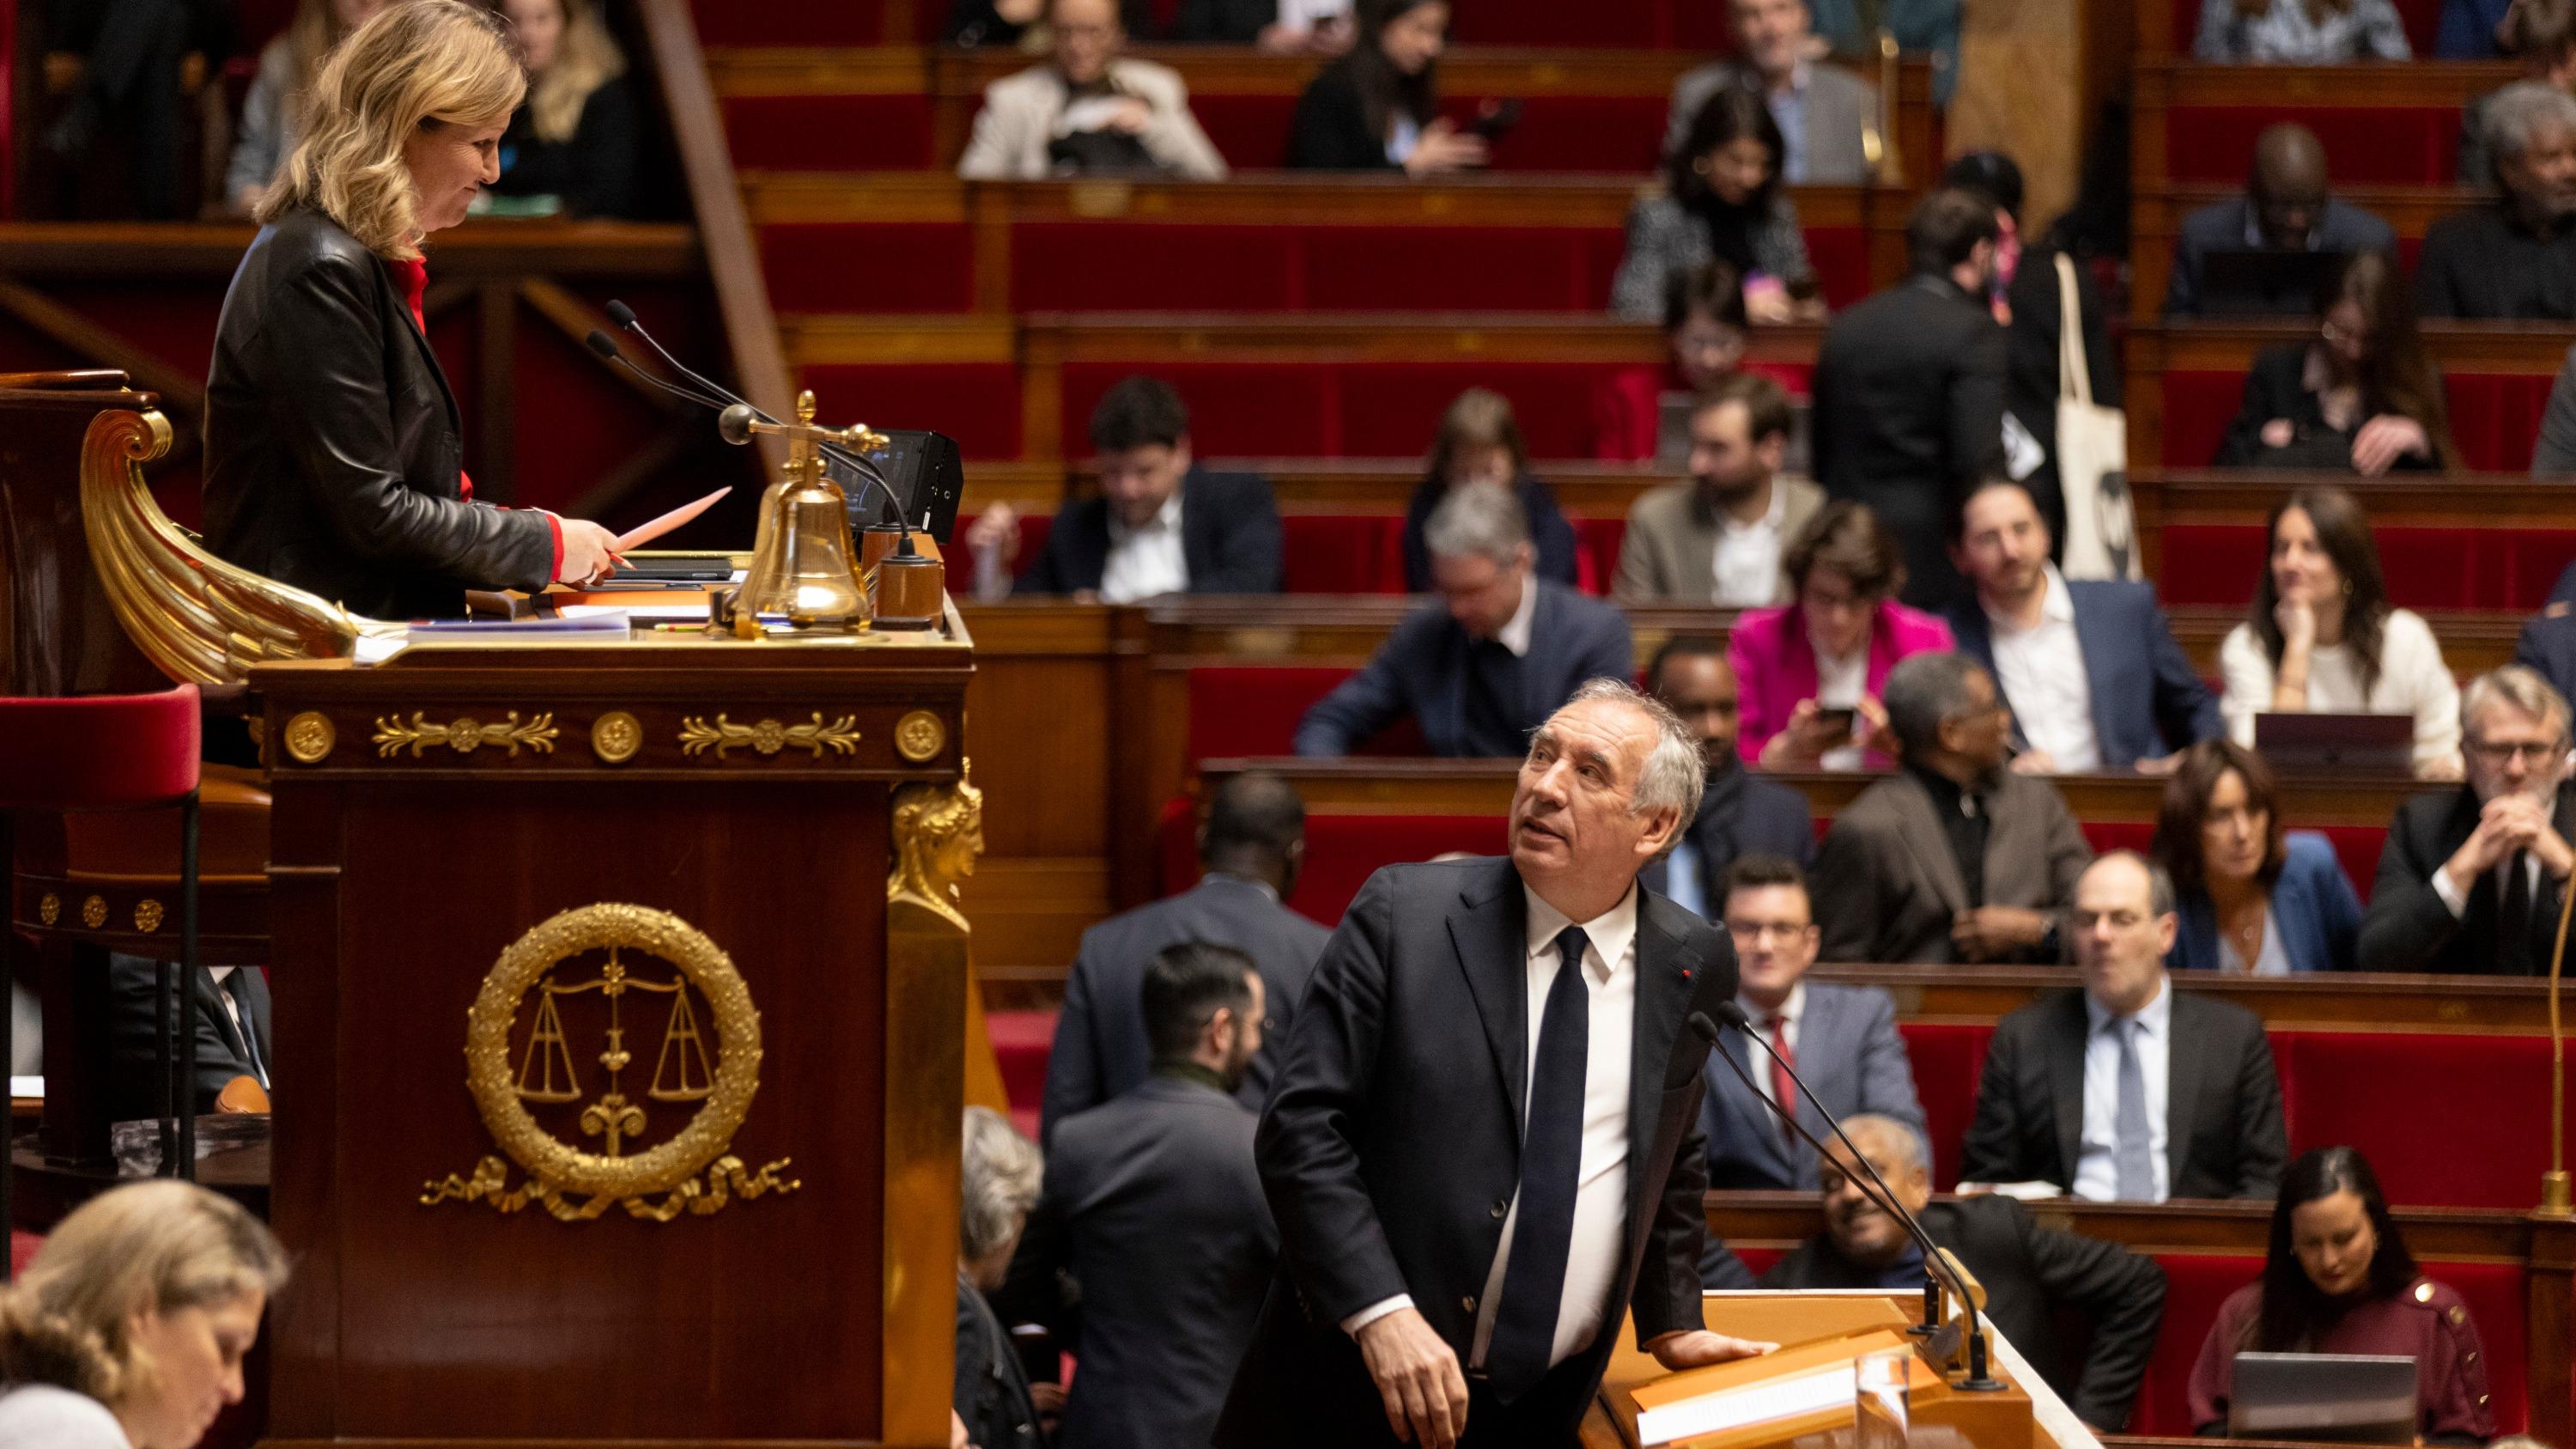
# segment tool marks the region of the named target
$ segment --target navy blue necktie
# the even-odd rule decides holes
[[[1567,927],[1555,940],[1561,964],[1545,999],[1528,1101],[1515,1225],[1485,1367],[1498,1398],[1508,1404],[1534,1386],[1550,1367],[1573,1226],[1583,1134],[1589,1029],[1589,993],[1582,963],[1588,940],[1581,928]]]

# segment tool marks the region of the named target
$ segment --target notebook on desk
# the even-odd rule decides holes
[[[2266,712],[2255,717],[2255,747],[2276,769],[2286,772],[2316,772],[2412,774],[2415,724],[2411,715]]]
[[[2412,1356],[2346,1355],[2248,1352],[2239,1352],[2234,1359],[2229,1405],[2229,1437],[2396,1444],[2414,1443],[2418,1418],[2416,1361]]]

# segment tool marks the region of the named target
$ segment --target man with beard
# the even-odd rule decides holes
[[[1713,94],[1732,86],[1747,85],[1759,91],[1782,135],[1781,180],[1793,185],[1852,185],[1868,181],[1871,165],[1868,137],[1876,126],[1877,94],[1869,83],[1842,67],[1819,63],[1826,46],[1816,36],[1809,0],[1729,0],[1727,7],[1734,55],[1691,69],[1675,83],[1664,145],[1666,155],[1682,148],[1695,117]]]
[[[2154,1260],[2107,1241],[2040,1226],[2020,1202],[1997,1194],[1931,1202],[1929,1154],[1918,1128],[1892,1117],[1864,1113],[1845,1119],[1845,1132],[1897,1201],[1916,1217],[1934,1244],[1954,1255],[1989,1295],[1985,1317],[2066,1399],[2077,1416],[2102,1433],[2122,1432],[2153,1350],[2165,1296],[2165,1273]],[[1783,1256],[1761,1279],[1768,1290],[1918,1289],[1925,1275],[1921,1250],[1900,1222],[1872,1201],[1850,1147],[1830,1140],[1820,1179],[1826,1231]],[[2090,1321],[2093,1331],[2080,1365],[2064,1362],[2069,1339],[2056,1325],[2067,1309]]]
[[[997,1307],[1009,1321],[1044,1321],[1082,1365],[1056,1443],[1063,1449],[1208,1443],[1233,1370],[1249,1341],[1279,1243],[1254,1163],[1255,1117],[1235,1096],[1263,1039],[1265,981],[1250,956],[1229,947],[1187,942],[1165,948],[1143,975],[1142,1010],[1155,1061],[1153,1075],[1126,1093],[1057,1123],[1046,1161],[1044,1187]]]
[[[2510,664],[2475,679],[2462,695],[2464,782],[2402,803],[2391,823],[2359,940],[2362,970],[2530,975],[2547,973],[2563,893],[2576,857],[2576,793],[2568,783],[2569,705],[2545,679],[2528,667]]]
[[[2417,284],[2420,313],[2426,318],[2568,320],[2576,317],[2576,99],[2544,82],[2525,81],[2501,89],[2484,107],[2484,125],[2503,195],[2488,205],[2438,220],[2428,228],[2419,257]]]
[[[2267,127],[2257,138],[2245,195],[2211,203],[2186,215],[2178,231],[2164,308],[2166,317],[2193,316],[2202,312],[2208,258],[2216,254],[2247,251],[2333,253],[2372,251],[2394,256],[2398,247],[2394,231],[2383,219],[2332,196],[2325,147],[2311,130],[2294,122]],[[2284,312],[2304,311],[2308,299],[2284,300]]]
[[[1706,771],[1699,808],[1668,856],[1649,864],[1639,875],[1639,882],[1714,924],[1719,918],[1729,866],[1741,855],[1762,854],[1784,858],[1803,867],[1814,859],[1815,837],[1809,804],[1801,793],[1746,770],[1738,752],[1739,690],[1723,639],[1678,634],[1656,652],[1647,674],[1648,692],[1674,712],[1699,741]]]
[[[1795,414],[1781,385],[1760,374],[1735,373],[1722,378],[1693,402],[1689,424],[1691,479],[1660,486],[1641,495],[1629,512],[1614,581],[1614,594],[1622,605],[1758,607],[1789,602],[1780,564],[1783,550],[1824,503],[1822,491],[1806,478],[1781,473]]]
[[[2222,732],[2218,706],[2174,636],[2150,584],[2117,580],[2067,581],[2050,561],[2051,537],[2037,503],[2021,484],[2000,480],[1986,483],[1967,499],[1953,537],[1952,558],[1975,587],[1975,598],[1953,607],[1948,617],[1960,651],[1990,670],[2013,716],[2014,768],[2027,773],[2170,772],[2181,749]]]
[[[1938,964],[2059,961],[2061,918],[2091,851],[2055,788],[2041,780],[2004,770],[2009,717],[1986,670],[1958,653],[1925,653],[1903,659],[1886,678],[1884,704],[1903,768],[1863,792],[1834,822],[1818,855],[1814,895],[1830,907],[1823,929],[1823,961]]]

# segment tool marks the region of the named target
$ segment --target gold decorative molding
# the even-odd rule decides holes
[[[705,935],[670,913],[630,904],[600,903],[559,913],[533,928],[506,949],[486,977],[466,1021],[467,1086],[494,1141],[529,1177],[512,1189],[504,1161],[487,1155],[470,1172],[424,1183],[421,1204],[482,1201],[507,1214],[536,1203],[562,1221],[594,1220],[614,1208],[658,1223],[719,1212],[733,1200],[796,1191],[802,1181],[781,1175],[791,1160],[782,1158],[753,1171],[728,1151],[756,1093],[762,1052],[759,1021],[746,984],[726,954]],[[631,993],[669,997],[671,1004],[646,1100],[699,1103],[696,1113],[675,1135],[638,1153],[628,1150],[649,1127],[647,1107],[621,1091],[620,1073],[636,1060],[625,1046],[624,1002]],[[602,1139],[599,1153],[555,1137],[530,1114],[526,1102],[570,1104],[586,1097],[556,1006],[557,999],[592,993],[608,1002],[609,1022],[598,1061],[603,1091],[577,1115],[581,1135]],[[512,1028],[531,989],[538,1003],[518,1068],[512,1071]],[[605,951],[597,976],[559,984],[554,973],[570,960]],[[703,999],[716,1027],[717,1059],[710,1068],[691,998]],[[626,964],[627,953],[666,962],[677,970],[670,980],[650,980]]]
[[[734,748],[748,747],[767,757],[789,747],[808,749],[819,760],[827,749],[844,756],[852,754],[861,738],[853,715],[844,715],[827,724],[821,711],[814,711],[809,722],[791,725],[766,717],[751,725],[733,723],[721,712],[712,723],[697,715],[684,718],[678,739],[685,755],[697,756],[711,748],[721,760]]]
[[[523,724],[518,711],[510,710],[502,720],[485,722],[466,716],[447,723],[427,722],[424,711],[414,710],[407,725],[399,716],[378,716],[372,738],[380,757],[392,756],[407,748],[413,758],[419,758],[426,747],[445,745],[460,754],[469,754],[486,745],[502,748],[514,758],[523,745],[538,754],[551,753],[559,734],[551,712],[539,712]]]
[[[146,898],[136,904],[133,914],[134,924],[139,932],[147,934],[157,931],[165,918],[165,910],[161,903],[154,899]]]
[[[298,713],[288,720],[281,735],[281,741],[287,755],[296,762],[306,764],[318,763],[330,754],[336,743],[336,730],[329,717],[317,711],[308,711]]]
[[[938,715],[928,710],[915,710],[903,716],[896,724],[893,737],[897,751],[905,761],[917,764],[926,763],[938,755],[945,743],[945,727]]]
[[[103,927],[108,915],[108,905],[103,896],[92,894],[84,900],[82,908],[82,920],[87,927],[94,930]]]
[[[40,898],[38,904],[38,917],[41,925],[49,928],[55,925],[60,918],[61,908],[61,899],[55,892],[47,891]]]
[[[634,714],[623,709],[601,714],[594,722],[591,731],[591,741],[595,754],[604,764],[621,764],[634,757],[640,749],[643,739],[642,725]]]
[[[969,928],[959,903],[961,882],[972,874],[984,846],[981,830],[981,791],[966,778],[972,761],[968,761],[954,786],[924,782],[904,785],[897,789],[891,819],[893,858],[887,889],[889,902],[911,900],[964,930]]]

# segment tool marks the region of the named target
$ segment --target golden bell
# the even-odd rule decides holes
[[[843,490],[825,476],[818,446],[809,436],[791,435],[790,455],[782,479],[765,493],[752,560],[734,601],[736,631],[756,634],[759,615],[783,616],[799,629],[865,629],[872,613],[858,572]],[[813,403],[810,391],[799,398],[799,424],[811,425]]]

